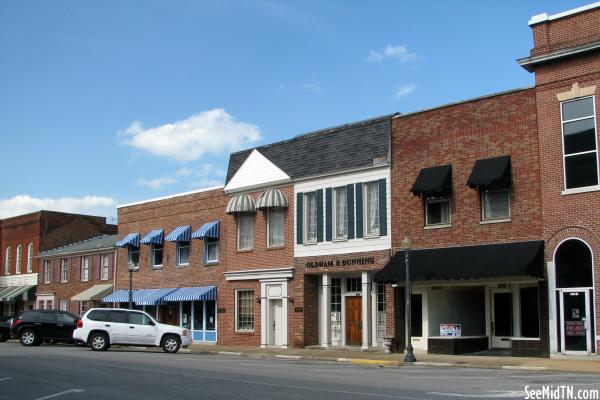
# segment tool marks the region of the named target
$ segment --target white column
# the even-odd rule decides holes
[[[288,348],[288,311],[289,307],[288,286],[288,280],[281,283],[282,289],[282,334],[283,338],[281,348]]]
[[[268,341],[268,334],[267,323],[268,317],[267,313],[268,311],[267,304],[266,283],[261,281],[261,300],[260,304],[261,308],[261,348],[267,347]]]
[[[370,295],[371,284],[369,280],[370,276],[368,272],[363,272],[362,275],[362,339],[362,345],[361,350],[366,352],[369,348],[370,332],[371,310],[371,293]]]
[[[522,335],[521,328],[521,307],[520,288],[520,284],[516,283],[512,285],[513,312],[513,333],[512,333],[514,337],[519,337]]]
[[[323,274],[322,279],[322,286],[320,306],[320,312],[322,330],[321,341],[321,346],[326,349],[330,343],[330,331],[331,327],[330,316],[331,305],[330,296],[331,292],[330,287],[330,278],[329,274]]]
[[[558,349],[557,324],[557,319],[556,288],[556,283],[554,263],[553,261],[546,262],[548,280],[547,284],[548,288],[548,304],[549,308],[548,310],[550,350],[551,353],[556,353],[561,351]],[[539,293],[538,295],[538,303],[539,301]],[[541,337],[541,330],[540,335]]]

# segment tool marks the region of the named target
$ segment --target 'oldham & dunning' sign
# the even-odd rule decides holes
[[[346,266],[365,265],[370,265],[375,264],[375,257],[366,257],[364,258],[340,259],[321,261],[306,262],[306,268],[321,268]]]

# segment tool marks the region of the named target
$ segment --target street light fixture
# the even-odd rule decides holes
[[[410,252],[412,243],[409,237],[405,236],[401,243],[401,247],[405,254],[405,271],[406,275],[405,282],[405,303],[406,307],[405,314],[406,339],[407,343],[404,362],[417,362],[413,352],[411,336],[411,304],[412,290],[410,278],[409,251]]]
[[[132,309],[133,297],[133,273],[138,271],[140,269],[139,268],[133,261],[129,261],[128,265],[129,279],[129,309]]]

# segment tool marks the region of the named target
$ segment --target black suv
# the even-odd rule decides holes
[[[17,337],[23,346],[33,346],[38,345],[43,342],[73,342],[73,332],[80,317],[65,311],[55,310],[35,310],[33,311],[25,311],[13,321],[11,329],[13,337]]]

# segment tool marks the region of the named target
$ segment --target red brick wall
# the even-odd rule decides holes
[[[537,66],[535,72],[540,158],[541,185],[543,216],[543,237],[546,242],[546,260],[552,261],[556,248],[561,241],[570,238],[578,238],[584,240],[591,246],[594,258],[594,269],[596,292],[596,327],[600,326],[600,296],[597,291],[600,286],[600,212],[600,191],[595,191],[586,193],[563,195],[564,185],[560,104],[556,94],[570,91],[575,82],[582,88],[596,85],[596,131],[600,128],[598,121],[600,114],[598,100],[600,93],[600,54],[597,52]],[[535,52],[544,50],[543,44],[549,45],[552,49],[574,47],[582,44],[600,40],[600,8],[566,18],[534,26]],[[544,43],[538,37],[547,31],[548,39]]]
[[[534,89],[525,89],[394,118],[392,125],[392,168],[391,173],[392,199],[392,248],[398,249],[405,233],[411,238],[414,248],[424,248],[541,239],[540,185],[535,94]],[[504,223],[481,224],[480,194],[466,185],[476,160],[510,154],[512,166],[511,221]],[[451,202],[451,228],[424,229],[424,207],[422,199],[409,192],[421,168],[452,164],[453,192]]]
[[[10,275],[16,275],[16,262],[17,246],[21,244],[23,255],[21,265],[21,274],[27,274],[27,249],[29,243],[33,243],[32,273],[37,273],[39,263],[35,257],[38,255],[40,243],[40,233],[39,213],[4,220],[2,225],[1,262],[0,275],[5,275],[6,248],[11,247],[11,256]]]

